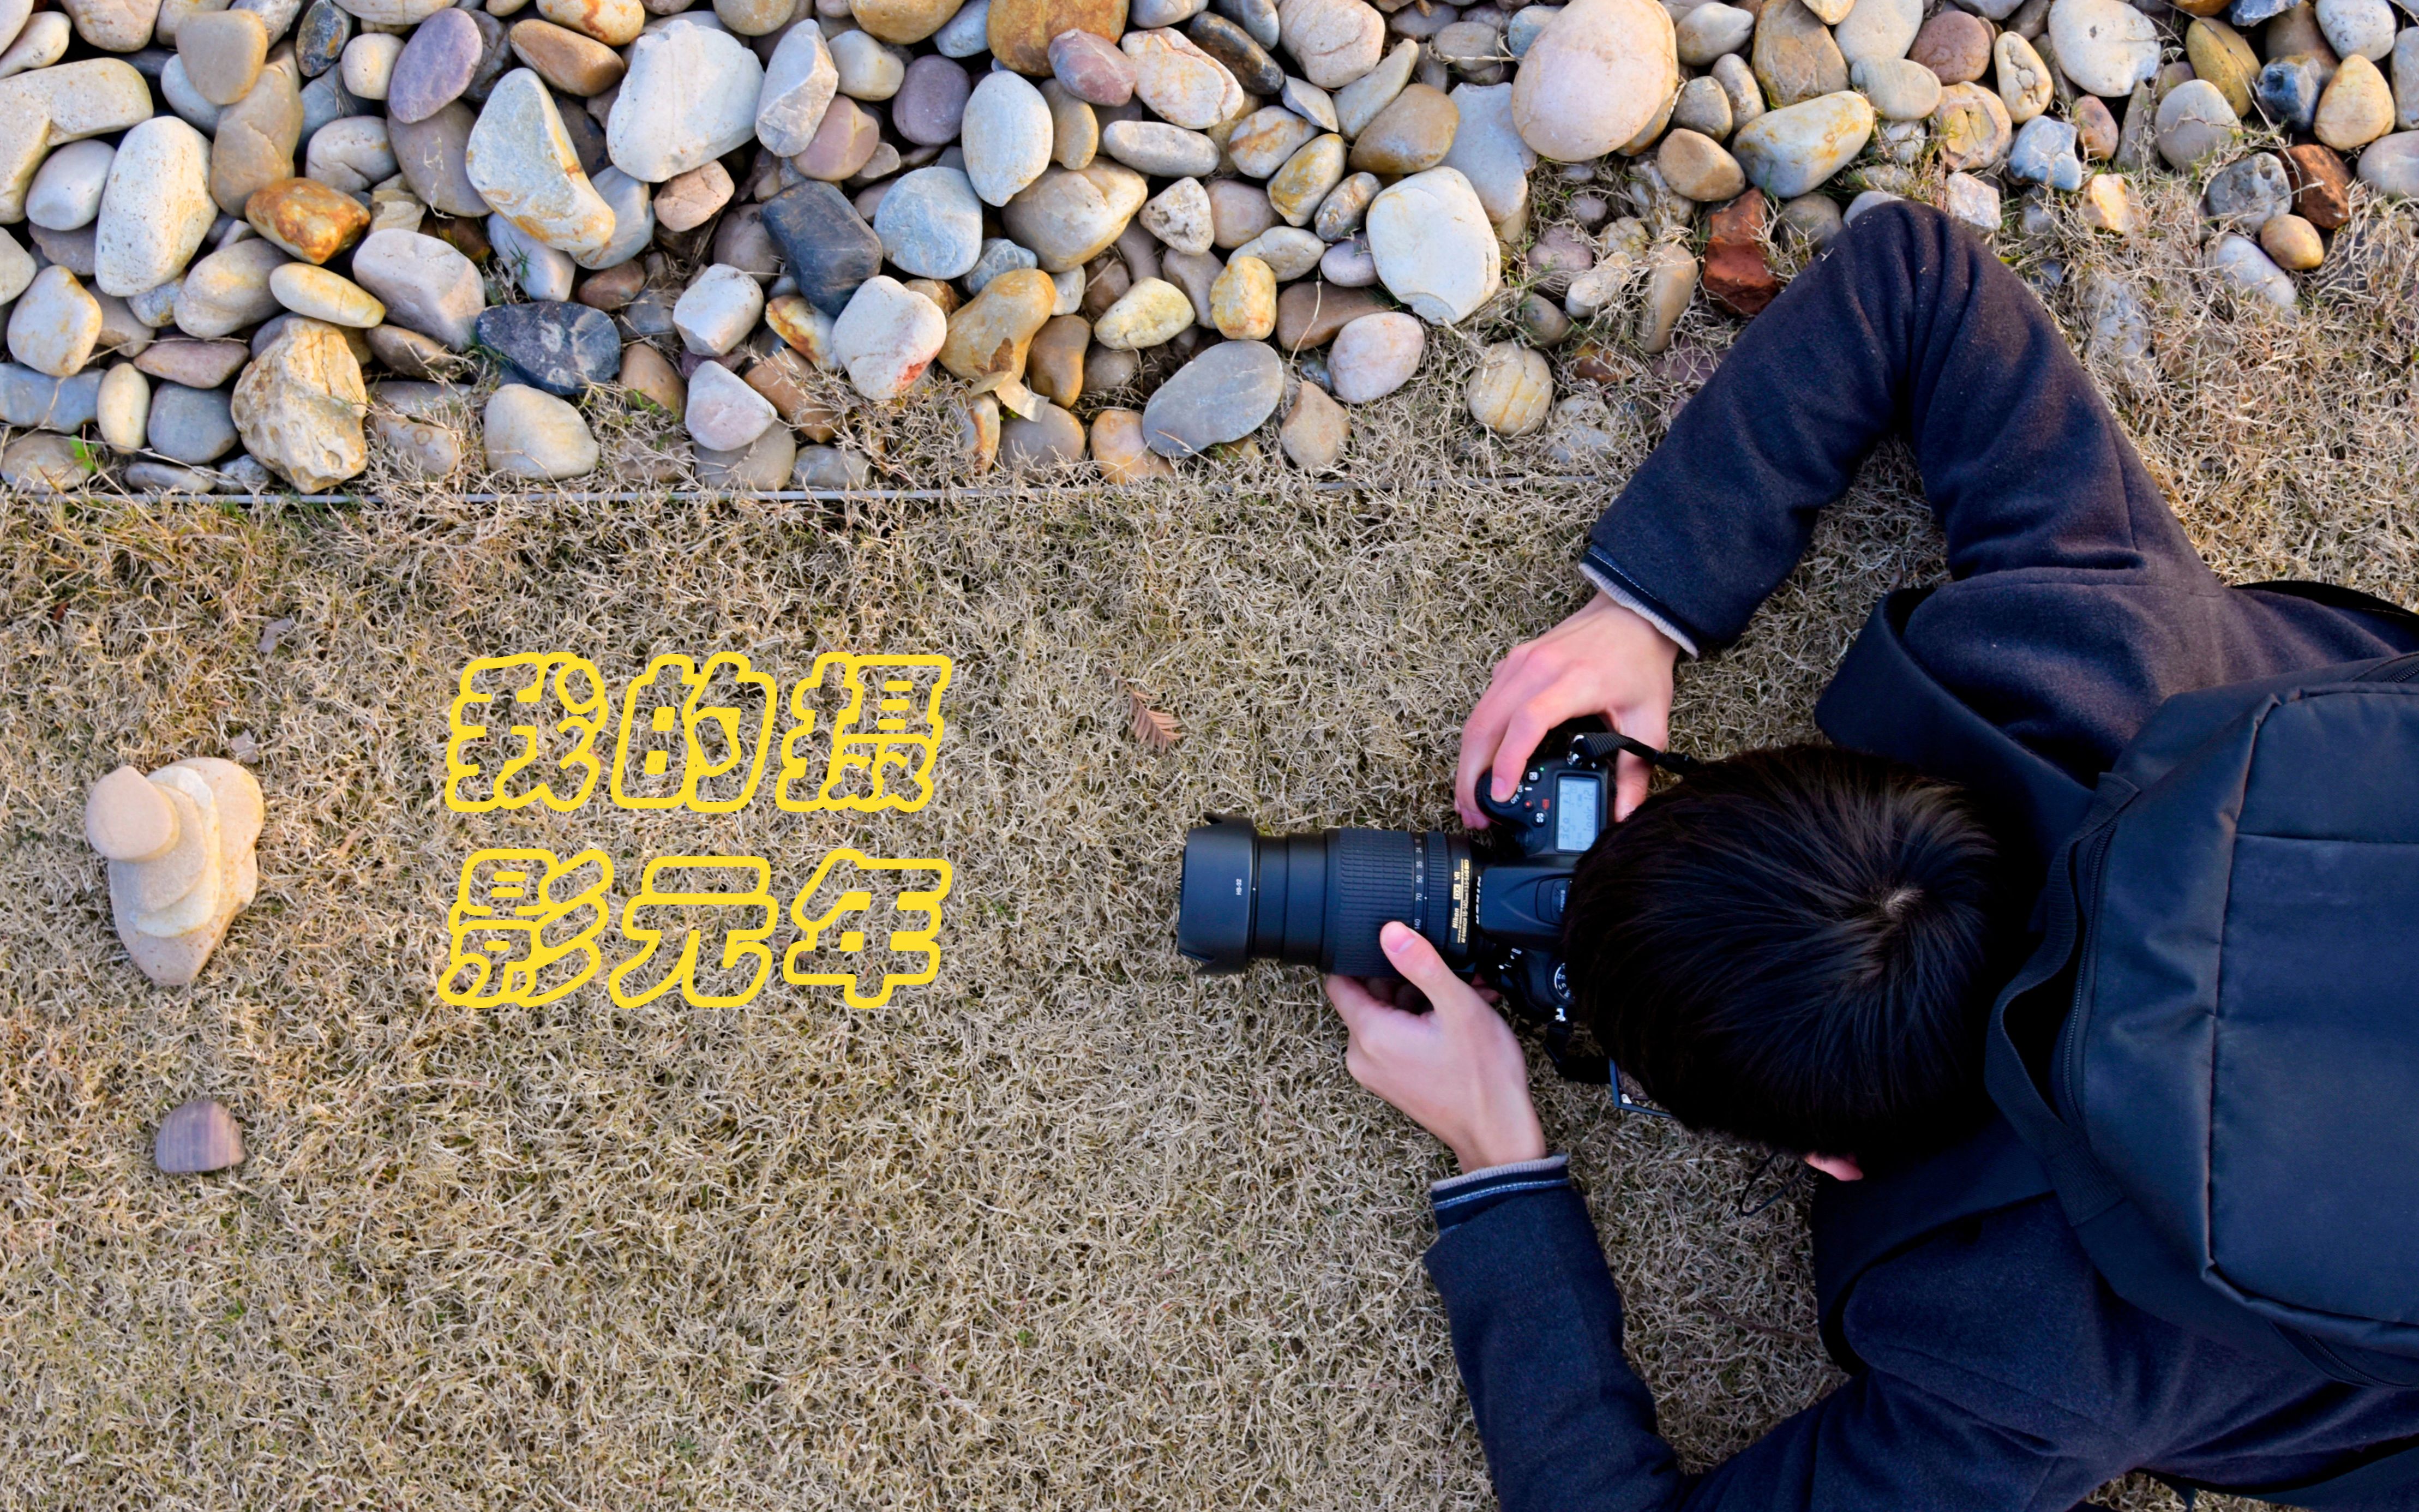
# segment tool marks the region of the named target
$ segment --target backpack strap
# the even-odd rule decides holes
[[[2299,598],[2335,609],[2372,615],[2409,632],[2419,633],[2419,615],[2388,600],[2360,591],[2334,584],[2299,579],[2277,579],[2242,585],[2242,589]]]
[[[1932,589],[1893,591],[1877,605],[1816,705],[1816,721],[1826,735],[1844,747],[1904,763],[1931,776],[1962,783],[1976,801],[1991,808],[1985,818],[2003,841],[2026,847],[2027,855],[2012,857],[2026,875],[2035,874],[2081,820],[2092,798],[2092,790],[1997,728],[1951,692],[1916,661],[1905,642],[1903,627]]]
[[[1826,1179],[1819,1182],[1812,1212],[1813,1255],[1821,1335],[1828,1353],[1843,1369],[1859,1373],[1866,1367],[1846,1341],[1842,1320],[1849,1297],[1865,1273],[1952,1226],[2041,1198],[2053,1190],[2046,1172],[2008,1123],[1996,1118],[1965,1142],[1917,1165],[1852,1182]]]

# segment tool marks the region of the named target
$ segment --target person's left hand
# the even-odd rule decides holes
[[[1339,976],[1326,978],[1326,993],[1349,1030],[1347,1066],[1353,1078],[1446,1144],[1466,1172],[1544,1156],[1545,1140],[1533,1106],[1524,1055],[1510,1026],[1479,991],[1456,976],[1424,936],[1397,921],[1384,925],[1379,942],[1403,982],[1368,982]],[[1422,1015],[1393,1005],[1407,988],[1425,996],[1432,1011]]]

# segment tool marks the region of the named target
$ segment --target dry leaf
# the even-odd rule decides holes
[[[1128,691],[1132,714],[1131,732],[1139,742],[1152,750],[1163,752],[1173,748],[1181,738],[1181,732],[1175,716],[1152,707],[1142,692],[1130,687]]]

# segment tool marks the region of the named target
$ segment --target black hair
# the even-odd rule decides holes
[[[1567,908],[1564,948],[1583,1022],[1644,1091],[1688,1124],[1792,1151],[1846,1155],[1881,1166],[1933,1152],[1979,1126],[1988,1107],[1980,1078],[1982,1033],[2003,928],[1997,846],[1961,790],[1877,757],[1803,744],[1746,753],[1700,767],[1608,830],[1579,866]]]

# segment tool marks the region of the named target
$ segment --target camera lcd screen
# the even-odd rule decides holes
[[[1569,852],[1583,852],[1591,847],[1599,835],[1603,824],[1602,779],[1597,775],[1565,774],[1557,779],[1555,796],[1555,849]]]

